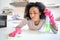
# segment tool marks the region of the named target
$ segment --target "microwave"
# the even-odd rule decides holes
[[[7,27],[7,15],[0,15],[0,28]]]

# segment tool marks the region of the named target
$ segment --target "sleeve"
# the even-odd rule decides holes
[[[53,33],[56,34],[58,31],[55,30],[51,25],[51,29]],[[57,26],[57,25],[56,25]],[[56,27],[57,28],[57,27]]]
[[[28,21],[26,20],[28,19],[23,19],[17,27],[21,28],[25,25],[26,25]]]

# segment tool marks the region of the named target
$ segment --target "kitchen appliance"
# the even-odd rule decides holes
[[[0,28],[7,27],[7,15],[0,15]]]

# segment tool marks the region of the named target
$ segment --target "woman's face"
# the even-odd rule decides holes
[[[31,7],[29,11],[30,15],[29,13],[31,19],[34,21],[36,21],[40,19],[40,17],[41,13],[37,7]]]

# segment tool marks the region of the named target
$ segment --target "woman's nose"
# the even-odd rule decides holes
[[[30,15],[33,17],[34,17],[34,14]]]

